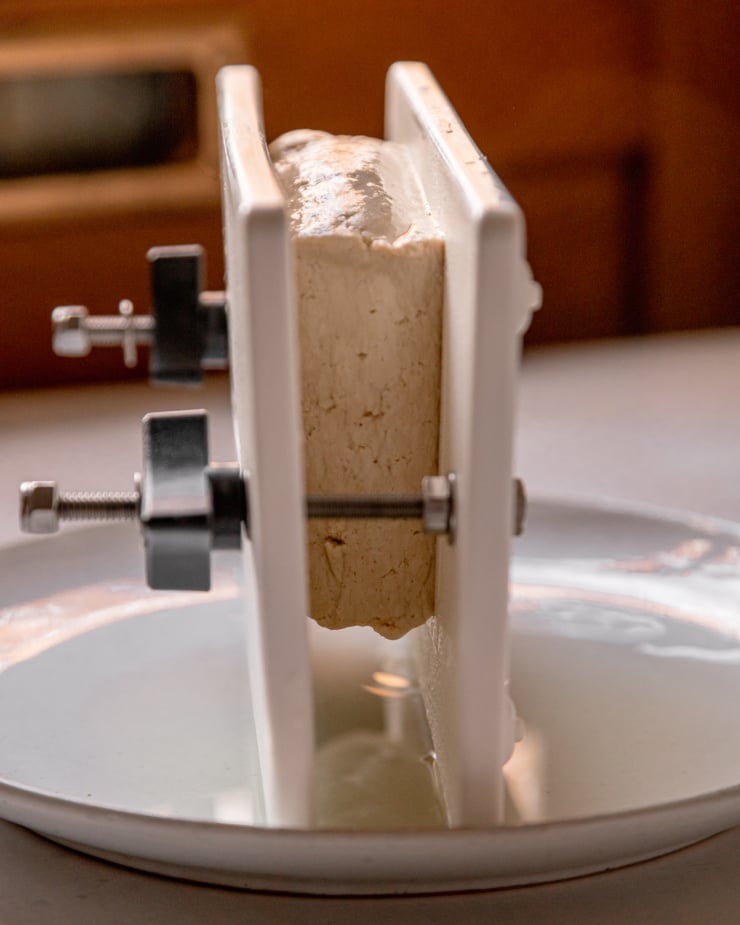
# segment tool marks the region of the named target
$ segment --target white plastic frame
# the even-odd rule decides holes
[[[455,544],[440,541],[437,574],[438,615],[417,633],[420,673],[450,824],[487,825],[502,819],[501,769],[513,742],[513,718],[505,687],[508,668],[507,592],[512,508],[511,469],[515,382],[521,333],[539,296],[524,257],[524,226],[521,212],[478,151],[425,65],[404,63],[392,66],[387,81],[386,135],[407,147],[446,242],[446,264],[441,427],[441,471],[457,473],[457,531]],[[310,826],[312,822],[313,707],[306,623],[308,600],[303,502],[304,492],[294,274],[285,204],[273,173],[263,135],[259,77],[252,67],[229,67],[219,75],[219,105],[222,139],[222,173],[232,385],[239,457],[250,483],[251,542],[244,545],[247,574],[253,574],[258,618],[250,623],[248,656],[268,825]]]
[[[254,578],[246,593],[257,597],[251,610],[259,619],[248,621],[248,664],[264,796],[265,822],[273,826],[304,827],[312,823],[314,734],[310,663],[307,630],[308,599],[298,355],[292,251],[283,197],[274,175],[264,139],[259,75],[251,66],[223,68],[218,79],[230,359],[233,406],[239,462],[249,478],[250,542],[243,543],[246,575]]]
[[[436,592],[437,615],[417,632],[419,670],[450,824],[497,824],[503,817],[502,766],[512,747],[514,717],[505,687],[508,676],[508,577],[512,515],[512,445],[520,335],[540,297],[526,262],[523,214],[475,145],[427,67],[419,63],[396,63],[389,71],[386,90],[386,138],[403,145],[411,156],[435,218],[445,234],[445,292],[440,443],[440,471],[457,473],[456,542],[438,541]]]

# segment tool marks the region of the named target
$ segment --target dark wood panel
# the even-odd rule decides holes
[[[650,128],[652,179],[648,259],[650,267],[649,328],[659,330],[740,323],[740,170],[740,4],[731,0],[717,0],[701,4],[661,0],[652,7],[656,22],[655,78],[652,86],[654,118]]]
[[[382,134],[383,76],[393,59],[416,59],[428,62],[486,155],[521,202],[528,219],[531,261],[545,291],[545,303],[528,336],[531,342],[740,322],[740,263],[737,259],[740,207],[740,85],[737,50],[740,39],[740,5],[729,0],[701,3],[634,0],[501,0],[451,4],[445,0],[217,0],[64,0],[0,0],[0,34],[4,42],[43,33],[71,36],[76,29],[107,32],[154,26],[173,29],[217,21],[232,26],[242,38],[245,58],[262,72],[268,135],[307,125],[337,132]],[[142,307],[147,301],[146,249],[153,244],[201,241],[211,254],[211,286],[220,286],[221,260],[220,219],[214,197],[211,210],[193,204],[122,208],[115,214],[0,224],[0,275],[6,295],[0,337],[0,386],[128,375],[118,358],[99,354],[82,363],[51,356],[48,311],[59,302],[86,302],[93,311],[111,311],[119,297],[131,294]]]
[[[645,324],[644,269],[641,263],[644,210],[644,178],[643,157],[633,155],[617,159],[555,161],[512,173],[509,185],[527,217],[529,259],[536,277],[544,289],[544,307],[535,315],[526,342],[557,341],[640,333]]]

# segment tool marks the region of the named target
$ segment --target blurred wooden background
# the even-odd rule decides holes
[[[740,6],[730,0],[505,0],[501,2],[422,0],[221,0],[0,0],[0,86],[18,74],[157,67],[193,71],[198,86],[200,147],[192,161],[90,173],[0,178],[0,388],[143,375],[145,365],[127,373],[117,352],[98,351],[85,361],[57,359],[50,351],[49,312],[57,304],[86,304],[92,312],[113,312],[120,297],[131,297],[140,312],[149,309],[146,251],[150,245],[199,242],[209,250],[209,287],[221,289],[223,269],[212,77],[222,63],[253,63],[262,73],[267,137],[301,126],[345,133],[382,134],[384,74],[393,60],[423,60],[429,64],[476,141],[524,209],[528,224],[530,261],[546,297],[527,338],[529,343],[740,323],[738,159],[740,155]]]

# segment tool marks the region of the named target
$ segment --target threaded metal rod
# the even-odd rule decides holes
[[[76,521],[89,521],[93,520],[114,521],[135,520],[138,515],[140,503],[140,492],[74,492],[57,495],[56,510],[59,520]]]
[[[151,345],[156,325],[155,319],[150,315],[113,316],[90,316],[85,319],[84,329],[88,334],[91,346],[120,346],[126,337],[134,337],[137,345]]]
[[[140,516],[141,495],[138,490],[127,492],[77,492],[59,493],[55,482],[23,482],[20,488],[21,524],[23,531],[34,533],[55,532],[59,521],[118,521],[135,520]],[[306,497],[306,513],[309,518],[324,519],[422,519],[428,533],[454,533],[454,505],[452,494],[443,490],[441,497],[425,486],[422,495],[407,494],[393,495],[367,495],[347,494],[328,496],[310,495]],[[514,514],[513,533],[518,535],[522,533],[526,509],[526,500],[523,483],[518,478],[513,481],[514,497]],[[240,510],[232,513],[248,526],[249,516],[246,491],[241,494]],[[429,477],[424,482],[444,481],[444,477]],[[447,479],[446,485],[454,484],[452,473]]]
[[[419,495],[354,495],[346,494],[330,496],[307,496],[306,501],[307,514],[309,518],[342,519],[391,518],[396,519],[422,519],[424,514],[424,499]]]

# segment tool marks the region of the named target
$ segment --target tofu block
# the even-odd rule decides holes
[[[444,239],[433,220],[415,172],[403,148],[392,142],[302,130],[282,136],[271,145],[270,153],[290,211],[297,277],[303,422],[305,434],[306,491],[310,494],[369,493],[419,493],[422,477],[438,472],[442,305],[444,293]],[[309,520],[308,529],[311,617],[330,629],[367,624],[388,638],[398,638],[434,614],[435,539],[424,534],[419,521]]]

